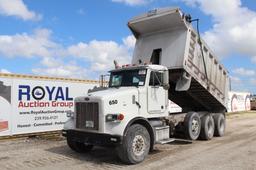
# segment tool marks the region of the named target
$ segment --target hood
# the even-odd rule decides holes
[[[92,98],[96,98],[104,100],[105,99],[113,98],[125,95],[127,96],[134,95],[138,94],[138,90],[137,87],[121,87],[117,88],[107,88],[107,89],[94,92],[92,92],[88,93],[87,97]],[[81,96],[76,98],[76,101],[82,101],[84,100],[85,96]]]
[[[135,87],[120,87],[118,88],[109,88],[105,90],[89,93],[88,92],[88,96],[97,97],[104,99],[105,98],[120,96],[121,93],[121,95],[128,94],[136,94],[138,93],[138,89]]]

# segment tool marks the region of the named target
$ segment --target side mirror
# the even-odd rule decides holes
[[[164,71],[163,83],[163,87],[165,90],[169,90],[170,86],[169,83],[169,71],[167,70]]]
[[[169,84],[163,84],[163,88],[166,90],[169,90],[170,86]]]

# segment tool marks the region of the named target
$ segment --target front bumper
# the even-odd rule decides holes
[[[75,130],[63,130],[62,133],[63,136],[73,140],[76,141],[85,143],[95,145],[100,145],[104,146],[109,145],[118,145],[122,143],[122,136],[115,135],[105,134],[94,133],[81,131]]]

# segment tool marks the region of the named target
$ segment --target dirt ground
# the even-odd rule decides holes
[[[129,166],[121,163],[120,162],[112,149],[109,149],[97,147],[89,153],[85,154],[79,154],[70,150],[63,139],[44,139],[40,138],[28,139],[4,140],[0,141],[0,170],[23,169],[51,169],[68,170],[72,169],[76,170],[83,169],[91,169],[95,170],[102,169],[145,169],[149,170],[157,169],[161,170],[168,169],[187,169],[191,170],[210,169],[230,169],[235,170],[237,169],[256,170],[256,112],[250,112],[252,113],[237,114],[228,116],[227,123],[227,127],[226,136],[219,138],[215,138],[210,141],[196,141],[192,143],[182,143],[178,142],[162,145],[156,145],[155,150],[147,158],[143,163],[136,165]]]

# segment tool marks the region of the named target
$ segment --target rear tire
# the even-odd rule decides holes
[[[191,140],[195,140],[198,139],[199,135],[200,135],[201,125],[201,121],[198,113],[196,112],[190,112],[186,114],[184,122],[185,131],[185,135],[187,139]]]
[[[79,153],[85,153],[91,151],[93,149],[93,145],[89,145],[84,143],[78,142],[72,139],[68,138],[67,139],[67,143],[70,148],[75,151]]]
[[[215,125],[215,129],[214,136],[219,137],[220,137],[224,136],[225,132],[226,124],[226,119],[223,113],[219,113],[217,114],[216,114],[213,116]]]
[[[206,115],[201,118],[201,122],[202,124],[201,126],[200,139],[207,140],[211,140],[213,138],[215,129],[215,125],[214,120],[211,114],[208,114]]]
[[[123,143],[119,146],[116,149],[118,157],[125,163],[130,164],[136,164],[142,162],[148,154],[150,149],[150,137],[149,133],[145,127],[139,124],[135,124],[130,127],[129,128],[126,134],[123,139]]]

